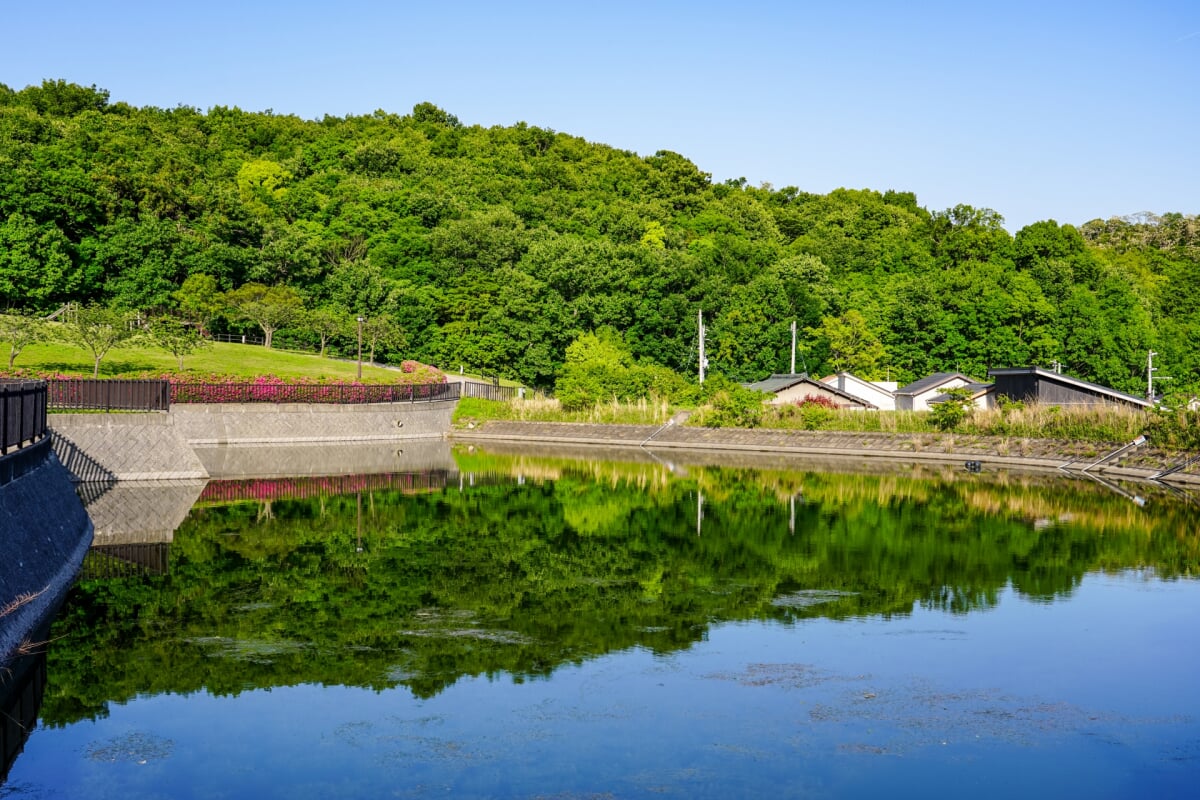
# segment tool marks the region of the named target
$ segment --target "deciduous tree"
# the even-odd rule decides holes
[[[276,331],[299,320],[303,311],[303,299],[296,290],[288,286],[278,286],[270,287],[256,283],[247,283],[237,289],[225,294],[225,302],[238,318],[254,323],[263,330],[265,347],[269,349],[272,345],[273,336]]]

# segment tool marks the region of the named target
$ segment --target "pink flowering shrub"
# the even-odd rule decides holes
[[[836,402],[827,396],[819,395],[806,394],[802,400],[797,402],[796,405],[802,408],[808,406],[817,406],[832,410],[837,410],[840,408]]]
[[[436,399],[453,394],[440,371],[436,376],[426,372],[421,376],[431,378],[431,383],[418,383],[411,380],[394,383],[335,382],[298,379],[283,379],[273,376],[260,376],[247,380],[222,382],[218,378],[200,381],[178,376],[166,376],[171,383],[171,403],[234,403],[257,402],[282,403],[329,403],[334,404],[381,403]]]

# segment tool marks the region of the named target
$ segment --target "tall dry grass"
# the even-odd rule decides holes
[[[576,423],[662,425],[671,417],[675,411],[668,401],[657,397],[642,398],[631,402],[621,402],[615,399],[580,410],[564,410],[558,400],[540,393],[532,393],[523,398],[516,398],[510,401],[493,401],[470,398],[460,400],[454,416],[455,425],[477,424],[490,419],[529,422],[571,422]]]
[[[1119,406],[1056,406],[1032,403],[976,411],[969,415],[959,428],[960,432],[991,436],[1118,442],[1130,441],[1143,432],[1148,422],[1146,411]]]
[[[1125,442],[1137,437],[1146,427],[1149,419],[1144,411],[1117,406],[1089,407],[1065,407],[1036,404],[1014,404],[1004,408],[974,409],[952,432],[961,434],[1015,438],[1056,439],[1107,442]],[[868,411],[832,410],[816,407],[798,408],[794,406],[775,407],[764,416],[763,426],[775,428],[863,432],[914,433],[939,433],[925,411]]]

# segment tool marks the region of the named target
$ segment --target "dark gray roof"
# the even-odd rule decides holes
[[[777,393],[797,384],[807,381],[812,381],[806,373],[798,374],[773,374],[767,379],[753,383],[745,384],[746,388],[767,393]]]
[[[894,393],[898,395],[916,395],[936,388],[956,378],[962,379],[968,384],[975,384],[980,382],[968,376],[958,372],[938,372],[900,388]]]
[[[868,401],[841,390],[834,385],[826,384],[810,377],[805,373],[800,374],[775,374],[766,380],[745,384],[746,388],[767,393],[775,394],[801,384],[807,384],[821,390],[842,398],[851,403],[870,409],[877,409],[876,405]]]
[[[1155,405],[1146,399],[1131,395],[1100,385],[1037,367],[1022,367],[1020,368],[1008,368],[992,369],[988,371],[989,377],[1016,375],[1035,375],[1040,379],[1053,381],[1089,391],[1099,395],[1106,396],[1118,401],[1149,408]]]
[[[969,384],[961,388],[967,389],[970,393],[972,399],[977,398],[994,388],[994,384],[978,382]],[[932,405],[948,401],[949,397],[946,393],[941,393],[927,401],[928,404]]]

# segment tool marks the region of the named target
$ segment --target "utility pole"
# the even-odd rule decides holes
[[[1148,351],[1147,366],[1147,399],[1152,403],[1155,401],[1154,388],[1153,384],[1155,379],[1154,373],[1158,371],[1158,368],[1153,366],[1153,358],[1158,354],[1155,350]],[[1171,376],[1159,376],[1157,380],[1171,380]]]
[[[796,322],[794,319],[791,324],[791,349],[790,370],[790,374],[795,375],[796,337]]]
[[[705,372],[707,365],[707,360],[705,352],[705,328],[703,320],[703,312],[701,308],[698,314],[699,352],[699,383],[703,385],[705,378]]]
[[[358,316],[357,319],[357,379],[360,383],[362,379],[362,339],[364,316]]]

